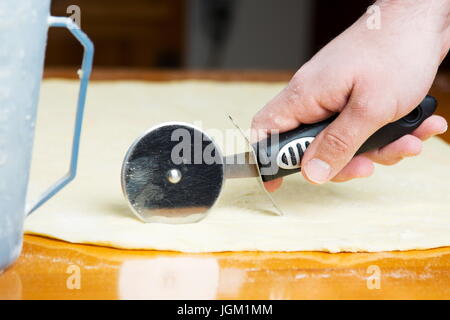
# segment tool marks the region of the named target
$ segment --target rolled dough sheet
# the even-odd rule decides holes
[[[121,192],[120,171],[124,155],[134,139],[151,126],[164,121],[185,121],[200,125],[214,136],[232,127],[225,114],[230,114],[244,127],[250,123],[252,115],[282,88],[284,84],[201,82],[188,81],[166,83],[120,82],[92,83],[90,87],[82,140],[78,178],[59,194],[27,219],[25,227],[26,233],[46,236],[76,243],[85,243],[130,249],[150,249],[192,252],[241,251],[294,251],[365,252],[422,249],[450,246],[450,147],[437,137],[426,142],[421,156],[404,160],[401,164],[390,167],[379,166],[372,177],[344,183],[330,183],[323,186],[313,186],[304,181],[300,174],[288,177],[282,188],[273,196],[286,215],[281,218],[271,213],[271,206],[254,179],[227,180],[221,197],[207,218],[198,223],[185,225],[143,224],[129,210]],[[30,196],[34,197],[67,169],[67,152],[73,114],[67,107],[76,100],[77,82],[52,80],[44,82],[38,119]],[[226,150],[227,144],[223,143],[224,153],[243,150]]]

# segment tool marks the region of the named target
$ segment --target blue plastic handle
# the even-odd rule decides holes
[[[48,20],[49,27],[63,27],[68,29],[76,39],[80,42],[84,49],[83,59],[81,69],[79,73],[80,81],[74,132],[72,146],[70,166],[68,173],[61,178],[41,195],[41,196],[37,201],[27,208],[26,213],[28,215],[32,213],[60,191],[63,188],[75,178],[77,171],[78,158],[81,132],[87,90],[89,79],[92,69],[94,51],[94,47],[92,42],[84,32],[75,24],[71,18],[63,17],[54,17],[50,16]]]

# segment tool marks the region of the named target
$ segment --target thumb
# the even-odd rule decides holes
[[[311,93],[320,86],[314,85],[311,80],[307,81],[306,77],[300,76],[302,72],[298,72],[291,80],[287,87],[285,88],[276,96],[270,101],[253,117],[251,135],[251,139],[252,143],[262,140],[272,133],[283,132],[297,128],[302,123],[314,123],[328,118],[333,112],[321,107]],[[268,191],[274,191],[281,186],[282,180],[281,178],[269,182],[265,182],[265,186]]]
[[[325,183],[331,179],[348,164],[357,151],[366,140],[376,131],[384,125],[393,120],[395,116],[396,108],[385,108],[389,107],[386,103],[379,105],[374,105],[372,101],[376,99],[365,99],[353,94],[350,98],[348,103],[336,119],[325,129],[320,133],[307,149],[302,160],[302,171],[305,178],[311,182],[318,184]]]

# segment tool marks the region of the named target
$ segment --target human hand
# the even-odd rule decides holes
[[[450,45],[450,28],[447,21],[450,10],[450,1],[407,0],[401,1],[377,1],[380,10],[382,24],[380,30],[370,30],[367,26],[367,16],[362,17],[350,27],[320,51],[295,74],[288,86],[255,115],[252,125],[253,132],[267,132],[276,129],[282,132],[291,130],[303,123],[314,123],[325,119],[338,112],[338,118],[318,135],[306,151],[302,160],[302,172],[305,178],[312,183],[321,184],[331,180],[337,182],[346,181],[354,178],[370,176],[374,169],[374,162],[391,166],[406,157],[418,155],[421,150],[421,142],[432,136],[445,132],[447,128],[446,119],[433,115],[411,134],[405,136],[382,148],[353,157],[358,148],[379,128],[406,115],[419,104],[430,89],[438,68]],[[282,180],[278,179],[265,184],[268,191],[275,191],[281,184]]]

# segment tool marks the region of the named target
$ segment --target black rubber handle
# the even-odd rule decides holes
[[[263,181],[270,181],[299,171],[300,166],[303,155],[306,149],[315,137],[333,121],[338,116],[336,115],[319,123],[303,125],[291,131],[283,133],[277,136],[270,136],[266,139],[259,142],[252,146],[255,150]],[[373,134],[361,147],[355,155],[384,146],[413,131],[427,118],[433,114],[437,106],[437,102],[435,98],[428,95],[414,110],[404,117],[383,127]]]

